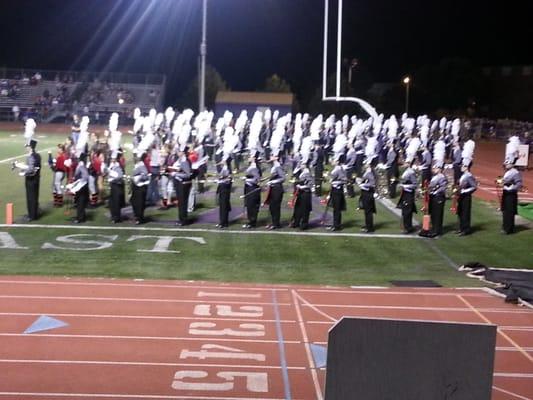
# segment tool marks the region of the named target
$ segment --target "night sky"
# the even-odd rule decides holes
[[[0,66],[51,69],[153,73],[165,73],[168,78],[168,100],[177,99],[196,73],[201,21],[201,0],[1,0],[0,5]],[[438,62],[442,58],[460,57],[469,59],[478,66],[493,65],[533,65],[533,54],[531,13],[527,12],[528,1],[500,1],[494,5],[482,1],[454,0],[344,0],[345,11],[343,57],[356,57],[361,65],[371,72],[375,81],[396,81],[425,64]],[[301,93],[317,88],[321,82],[322,54],[323,0],[209,0],[208,35],[208,62],[218,70],[233,90],[255,90],[260,88],[267,76],[277,73],[288,81],[296,92]],[[330,0],[332,14],[336,14],[336,0]]]

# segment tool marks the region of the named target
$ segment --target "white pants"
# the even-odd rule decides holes
[[[97,177],[93,176],[89,174],[88,184],[89,190],[90,195],[93,195],[97,193],[96,183]]]
[[[63,194],[63,190],[61,186],[64,176],[65,175],[63,171],[56,171],[55,170],[53,179],[52,190],[54,194]]]
[[[196,191],[195,187],[194,187],[191,182],[191,186],[192,186],[189,194],[188,203],[188,212],[193,212],[195,208],[196,196]]]
[[[174,181],[167,176],[166,175],[162,175],[159,181],[160,183],[161,197],[164,199],[171,200],[172,195],[174,191]]]

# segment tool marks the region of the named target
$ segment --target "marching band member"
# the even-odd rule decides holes
[[[54,160],[50,151],[48,154],[48,163],[54,174],[52,186],[53,196],[53,201],[54,207],[62,207],[63,203],[63,192],[62,183],[67,171],[67,167],[65,164],[67,157],[65,147],[66,146],[62,144],[58,144],[58,152]]]
[[[111,162],[108,169],[108,179],[110,186],[110,191],[109,206],[112,222],[117,223],[121,222],[121,208],[125,205],[124,178],[124,171],[118,160],[117,152],[113,152],[111,158]]]
[[[35,150],[37,143],[38,142],[31,138],[26,146],[29,150],[25,166],[14,162],[14,166],[20,169],[22,174],[25,178],[25,179],[27,210],[28,213],[26,218],[28,222],[30,221],[37,220],[39,216],[39,193],[40,179],[41,157]]]
[[[428,185],[429,197],[429,210],[431,221],[431,231],[428,236],[432,238],[443,234],[443,217],[446,198],[446,190],[448,182],[447,178],[443,173],[443,161],[437,159],[434,164],[433,175]]]
[[[386,173],[388,185],[388,193],[390,198],[396,197],[397,185],[399,175],[398,160],[398,155],[396,149],[395,141],[391,140],[388,145],[388,149],[386,157]]]
[[[298,173],[295,184],[296,186],[295,191],[294,210],[291,225],[294,228],[299,228],[302,230],[308,229],[309,217],[312,210],[312,193],[311,189],[313,184],[313,178],[309,169],[310,161],[303,160],[303,169]]]
[[[454,195],[456,200],[456,210],[459,220],[459,228],[457,232],[460,236],[471,234],[471,215],[472,193],[474,193],[477,188],[477,183],[474,177],[470,171],[472,164],[475,145],[474,141],[470,140],[465,143],[460,156],[462,174],[457,183]],[[456,154],[454,154],[454,171],[455,169]]]
[[[321,144],[316,140],[313,155],[312,165],[314,169],[315,187],[315,196],[322,196],[322,184],[324,169],[325,151]]]
[[[102,169],[104,156],[98,151],[91,153],[91,158],[88,169],[89,173],[89,179],[88,184],[90,197],[89,202],[91,208],[98,206],[99,195],[98,186],[97,184],[98,180],[102,175]]]
[[[397,207],[401,208],[402,214],[403,233],[408,234],[414,231],[412,220],[413,213],[416,213],[415,195],[417,184],[417,179],[415,171],[413,167],[414,161],[414,154],[412,154],[407,156],[406,161],[407,167],[400,178],[402,191],[398,202]]]
[[[150,147],[150,159],[149,164],[151,176],[150,183],[148,187],[147,194],[147,204],[153,206],[157,205],[160,199],[159,189],[160,173],[160,168],[161,162],[160,157],[160,151],[158,143],[153,143]]]
[[[161,169],[160,186],[161,194],[162,198],[161,209],[166,210],[169,206],[169,204],[172,200],[172,194],[174,191],[174,179],[175,171],[172,170],[172,165],[177,161],[177,155],[172,150],[171,145],[165,145],[161,150]]]
[[[282,168],[279,159],[277,149],[271,149],[272,152],[271,161],[273,165],[270,171],[271,175],[268,182],[269,190],[269,210],[271,215],[272,223],[266,228],[272,230],[281,228],[280,217],[283,194],[283,183],[285,180],[285,173]]]
[[[144,213],[146,205],[146,199],[147,187],[150,182],[150,177],[145,162],[147,154],[143,152],[133,168],[131,188],[132,192],[130,200],[135,218],[135,224],[137,225],[144,222]]]
[[[454,185],[458,185],[463,171],[462,157],[462,153],[459,142],[454,140],[453,145],[452,154],[452,162],[454,174]]]
[[[85,153],[81,153],[78,159],[78,162],[74,174],[74,182],[70,184],[71,186],[71,191],[75,194],[74,201],[76,205],[77,215],[73,222],[76,223],[82,223],[86,221],[86,210],[89,199],[89,193],[88,186],[89,174],[86,166],[87,160],[87,156]]]
[[[459,220],[459,229],[457,233],[462,237],[471,233],[471,214],[472,194],[477,188],[477,183],[470,170],[472,163],[470,162],[467,164],[463,163],[461,170],[463,172],[459,181],[458,186],[459,194],[457,204],[457,213]]]
[[[261,188],[259,185],[261,177],[261,172],[257,165],[257,154],[250,158],[250,163],[245,173],[244,197],[244,201],[246,209],[248,222],[242,228],[248,229],[255,228],[257,224],[257,217],[261,204]]]
[[[217,228],[223,229],[229,227],[229,222],[228,220],[231,209],[231,205],[230,200],[232,184],[231,165],[231,157],[225,158],[225,164],[222,169],[218,176],[217,184],[218,183],[216,194],[217,196],[217,202],[219,206],[219,224],[216,225]]]
[[[507,234],[512,234],[515,230],[515,215],[517,214],[518,192],[522,187],[522,177],[520,173],[515,167],[515,163],[517,159],[518,151],[518,143],[511,137],[506,149],[506,158],[504,163],[505,173],[501,181],[502,189],[501,207],[502,213],[502,233]]]
[[[427,145],[423,145],[423,150],[421,156],[421,161],[419,165],[419,169],[421,172],[421,187],[423,188],[428,185],[432,175],[432,168],[431,170],[432,162],[432,156],[430,151]]]
[[[183,150],[178,151],[178,158],[173,164],[172,168],[175,172],[174,179],[175,186],[178,204],[178,220],[176,223],[177,226],[183,226],[188,224],[188,201],[192,183],[191,176],[191,164],[187,157],[188,153],[188,147],[184,146]]]
[[[365,218],[365,226],[360,230],[365,233],[370,233],[374,231],[373,216],[376,212],[375,201],[374,197],[376,182],[376,178],[372,166],[372,158],[367,158],[365,161],[366,168],[362,178],[361,177],[359,185],[361,192],[359,202],[359,207],[364,210]]]
[[[357,158],[357,154],[353,144],[350,140],[347,145],[348,149],[346,155],[346,163],[347,187],[347,192],[349,197],[354,198],[355,196],[353,181],[353,177],[355,170],[355,166]]]
[[[333,231],[338,231],[342,229],[342,211],[346,211],[346,202],[344,194],[344,186],[346,182],[346,173],[342,165],[344,156],[340,155],[333,160],[334,167],[330,174],[330,181],[331,187],[327,205],[333,207],[333,225],[326,229]]]

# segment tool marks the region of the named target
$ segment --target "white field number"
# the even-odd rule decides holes
[[[259,318],[263,316],[263,307],[259,306],[243,306],[235,307],[239,310],[233,310],[232,306],[228,305],[215,305],[214,307],[208,304],[201,304],[195,306],[194,311],[194,315],[199,316],[204,316],[206,317],[213,316],[213,308],[216,310],[216,316],[224,317],[237,318]]]
[[[182,350],[180,354],[180,359],[196,358],[202,360],[210,358],[221,359],[231,359],[250,360],[264,362],[266,358],[264,354],[256,353],[250,353],[243,351],[245,350],[230,347],[213,344],[203,344],[200,351],[193,351],[186,349]]]
[[[249,323],[245,323],[239,324],[238,329],[227,328],[217,329],[216,330],[217,324],[212,322],[192,322],[189,327],[189,334],[192,335],[221,336],[251,337],[260,337],[265,336],[265,328],[263,324]]]
[[[216,377],[222,382],[200,382],[197,380],[203,380],[209,376],[208,372],[196,370],[197,371],[179,371],[175,373],[172,388],[176,390],[211,391],[229,391],[234,389],[236,378],[242,378],[245,380],[246,390],[250,392],[259,393],[264,393],[268,392],[268,374],[261,372],[237,372],[231,371],[217,372]]]

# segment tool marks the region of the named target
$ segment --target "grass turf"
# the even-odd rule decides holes
[[[475,200],[472,215],[474,234],[467,237],[457,237],[451,233],[457,224],[456,217],[447,211],[445,219],[445,235],[437,240],[316,236],[252,235],[204,232],[158,232],[142,233],[133,229],[129,231],[25,228],[0,228],[0,232],[9,232],[21,246],[27,246],[29,250],[14,250],[0,249],[0,274],[63,275],[125,277],[287,283],[357,285],[388,285],[390,280],[408,280],[431,279],[447,286],[464,286],[476,284],[454,270],[450,264],[460,264],[471,261],[498,266],[533,268],[533,231],[522,228],[516,235],[502,236],[499,232],[502,217],[490,204]],[[82,251],[41,249],[44,242],[59,244],[54,239],[59,236],[80,233],[110,235],[118,235],[111,248],[95,251]],[[23,179],[10,171],[10,162],[0,163],[0,186],[1,190],[0,217],[2,222],[5,217],[5,203],[13,201],[17,220],[25,213],[25,196]],[[43,162],[40,202],[44,213],[38,224],[68,224],[69,218],[64,215],[64,210],[51,208],[51,173],[46,165],[46,154],[42,152]],[[202,237],[207,244],[200,244],[186,240],[174,241],[170,249],[181,253],[167,254],[145,253],[136,250],[152,248],[153,240],[126,241],[133,234],[187,236]],[[24,154],[23,138],[0,133],[0,160]],[[379,205],[376,220],[377,233],[399,233],[399,218]],[[346,232],[358,232],[363,218],[362,212],[355,212],[356,199],[348,199],[348,211],[342,216]],[[168,228],[177,215],[176,209],[165,211],[152,210],[146,214],[153,220],[146,226]],[[90,220],[87,225],[110,226],[105,206],[89,211]],[[39,149],[51,148],[65,137],[59,136],[48,136],[39,139]],[[212,199],[204,199],[196,215],[214,206]],[[234,207],[242,207],[237,195],[243,190],[237,188],[232,200]],[[268,211],[260,211],[260,222],[268,223]],[[286,209],[281,216],[286,222],[290,216],[290,210]],[[120,226],[133,228],[132,223],[125,222]],[[315,228],[311,232],[325,232],[323,228]],[[213,228],[207,225],[192,225],[201,228]],[[232,229],[240,229],[240,223],[235,223]],[[323,208],[314,207],[320,215]],[[286,193],[284,203],[290,198]]]

